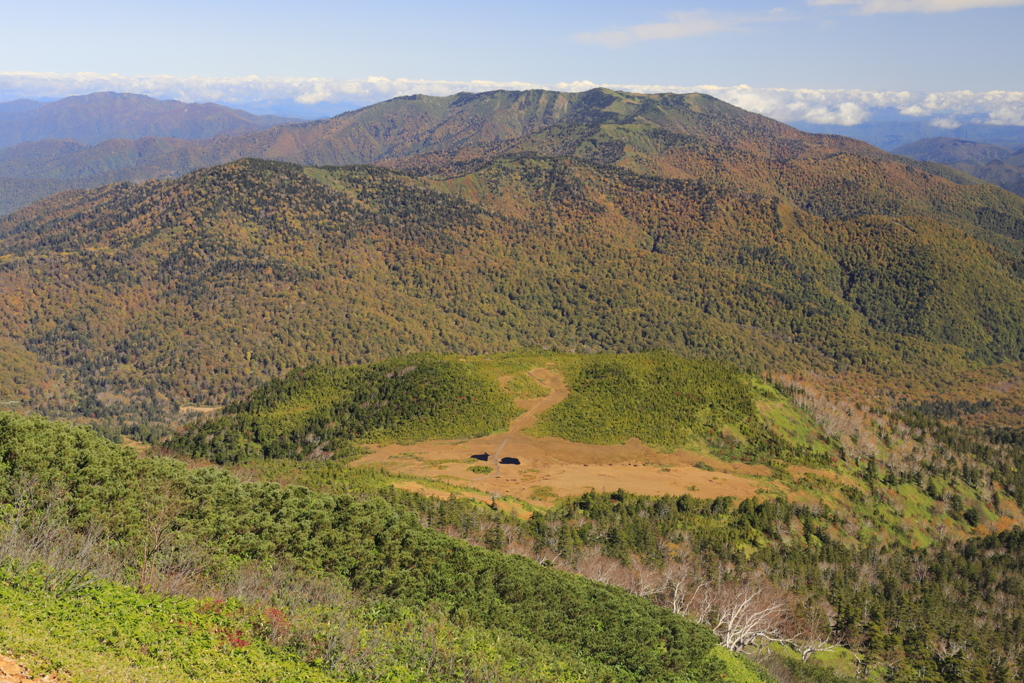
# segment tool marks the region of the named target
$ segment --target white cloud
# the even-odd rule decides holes
[[[591,33],[579,33],[574,37],[580,42],[596,44],[611,48],[623,47],[632,43],[653,40],[669,40],[739,30],[752,21],[748,18],[724,15],[715,17],[705,10],[690,12],[679,12],[671,14],[668,22],[643,24],[620,29],[614,29]]]
[[[698,86],[687,90],[704,92],[741,107],[782,121],[852,125],[870,120],[875,109],[894,109],[907,116],[933,117],[937,120],[954,121],[958,118],[974,122],[1001,125],[1024,125],[1024,92],[993,91],[987,92],[958,91],[935,93],[913,93],[905,91],[817,90],[765,88],[740,87]]]
[[[1005,7],[1018,6],[1024,5],[1024,0],[809,0],[809,4],[821,6],[828,5],[851,5],[859,7],[860,13],[864,14],[917,12],[922,13],[940,13],[960,11],[970,9]]]
[[[988,113],[989,123],[1000,125],[1009,125],[1024,126],[1024,104],[1019,101],[1015,105],[1010,103],[1003,103]],[[1019,95],[1023,93],[1013,93]]]
[[[0,72],[0,100],[22,98],[54,98],[100,91],[130,92],[190,102],[214,101],[231,105],[263,101],[291,101],[306,105],[359,102],[370,103],[404,95],[421,94],[444,96],[460,92],[481,92],[500,89],[517,90],[541,88],[575,93],[600,86],[641,93],[706,93],[747,110],[787,122],[852,125],[870,120],[874,111],[881,109],[895,110],[907,116],[930,117],[934,122],[963,120],[1000,125],[1024,125],[1024,92],[991,91],[987,92],[958,91],[934,93],[883,91],[790,89],[708,85],[680,86],[621,84],[598,84],[588,81],[537,84],[524,82],[415,80],[374,77],[363,79],[281,78],[215,78],[155,76],[128,76],[87,73],[68,74],[15,72]]]
[[[951,118],[937,118],[929,122],[929,125],[935,127],[943,129],[954,129],[962,126],[961,122]]]
[[[365,79],[226,77],[221,78],[154,76],[124,76],[116,74],[77,73],[67,74],[18,72],[0,72],[0,92],[7,96],[30,98],[59,97],[102,91],[128,92],[190,102],[214,101],[226,103],[268,100],[292,100],[301,104],[316,104],[326,102],[362,101],[373,102],[398,96],[414,94],[445,95],[461,91],[481,91],[499,89],[523,89],[536,86],[519,82],[463,81],[434,81],[372,77]]]
[[[595,44],[611,48],[619,48],[633,43],[654,40],[670,40],[707,35],[725,32],[746,30],[753,24],[784,19],[785,9],[777,6],[765,15],[754,16],[750,15],[714,14],[706,10],[670,13],[666,22],[642,24],[620,29],[612,29],[591,33],[579,33],[574,38],[580,42]]]

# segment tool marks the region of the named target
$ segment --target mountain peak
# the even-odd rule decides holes
[[[640,94],[597,88],[578,94],[543,90],[462,93],[441,97],[418,95],[393,99],[328,119],[204,140],[138,141],[116,151],[101,145],[65,156],[46,146],[19,149],[17,166],[11,166],[0,152],[0,178],[46,178],[49,184],[67,182],[66,187],[88,187],[116,181],[174,177],[194,169],[246,157],[260,157],[314,166],[376,164],[423,175],[454,176],[504,155],[530,152],[548,156],[578,156],[594,163],[619,165],[637,172],[692,178],[713,174],[753,192],[773,193],[771,166],[805,156],[809,159],[843,152],[864,157],[895,159],[869,145],[837,136],[815,136],[703,94]],[[154,107],[177,107],[172,111],[150,111],[146,115],[151,124],[181,129],[218,120],[232,111],[212,105],[188,105],[150,100]],[[99,94],[95,102],[79,101],[80,110],[95,112],[94,127],[108,137],[133,138],[108,130],[114,118],[103,116],[100,101],[113,95]],[[0,197],[0,210],[9,211],[43,195],[22,192],[17,198]],[[954,171],[943,171],[947,177],[957,177]],[[763,167],[751,174],[752,164]]]

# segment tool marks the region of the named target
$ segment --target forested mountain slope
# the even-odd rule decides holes
[[[7,294],[0,312],[11,376],[4,392],[40,404],[96,412],[96,399],[112,410],[145,394],[147,400],[220,402],[288,369],[312,362],[360,362],[414,350],[488,351],[538,346],[580,350],[666,348],[716,356],[764,369],[864,370],[881,378],[936,376],[1021,357],[1024,290],[1018,277],[1024,202],[995,188],[957,184],[893,162],[854,156],[806,166],[808,181],[783,198],[738,191],[732,183],[661,178],[580,160],[520,154],[488,163],[468,175],[442,180],[419,179],[373,167],[311,169],[265,161],[244,161],[196,172],[184,178],[57,196],[8,217],[0,224],[0,285]],[[757,184],[779,187],[771,178]]]

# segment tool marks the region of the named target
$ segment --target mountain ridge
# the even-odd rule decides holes
[[[326,119],[204,141],[154,139],[63,150],[31,142],[0,154],[0,177],[25,179],[39,177],[54,183],[65,182],[68,190],[114,182],[173,177],[198,168],[250,157],[312,165],[377,164],[421,174],[464,173],[480,162],[520,151],[537,151],[546,155],[577,154],[604,163],[614,163],[631,142],[620,135],[600,139],[610,128],[637,127],[632,139],[642,138],[650,144],[652,132],[668,136],[676,145],[695,135],[713,146],[703,152],[708,159],[700,171],[716,168],[715,156],[729,150],[740,154],[758,142],[764,147],[777,146],[764,156],[781,161],[809,146],[884,158],[885,153],[853,139],[830,136],[815,136],[704,95],[640,95],[597,89],[581,93],[563,93],[543,90],[464,93],[443,97],[417,95],[398,98]],[[634,170],[664,173],[672,169],[650,161],[649,154],[635,161]],[[10,212],[22,202],[0,195],[0,212]],[[728,131],[736,124],[742,124],[750,139],[737,138]],[[567,130],[576,132],[576,147],[567,147]],[[544,130],[561,125],[561,132],[550,131],[545,140]],[[927,167],[933,173],[957,174]],[[692,170],[676,174],[692,177]]]
[[[1024,149],[1014,150],[1010,148],[945,137],[939,137],[922,140],[899,147],[894,152],[917,160],[941,163],[973,176],[1001,187],[1020,196],[1024,196]]]

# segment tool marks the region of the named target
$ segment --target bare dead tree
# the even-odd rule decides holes
[[[808,609],[802,620],[800,631],[788,640],[790,646],[801,655],[801,659],[805,662],[816,652],[827,652],[835,649],[839,646],[833,641],[833,631],[835,623],[835,610],[827,603],[815,605]]]
[[[752,580],[743,584],[729,583],[719,584],[714,588],[706,588],[699,606],[698,621],[708,626],[719,638],[723,646],[732,651],[739,651],[758,642],[781,640],[782,628],[786,614],[786,605],[780,596],[774,594],[761,582]]]
[[[943,662],[956,656],[965,651],[966,647],[966,643],[959,641],[951,640],[947,638],[940,638],[935,647],[936,656]]]
[[[577,573],[589,579],[603,583],[617,585],[615,580],[622,569],[621,563],[606,556],[597,548],[586,548],[577,563]]]
[[[22,565],[40,564],[45,568],[46,584],[50,590],[74,590],[100,578],[113,579],[119,575],[119,570],[109,553],[107,536],[93,526],[76,533],[67,523],[62,506],[62,491],[45,489],[36,479],[23,479],[12,483],[13,502],[0,519],[0,561],[10,560]]]
[[[691,589],[692,572],[690,567],[678,562],[671,562],[666,566],[664,586],[661,601],[662,605],[672,610],[674,614],[684,613],[688,605],[689,599],[694,593]]]
[[[665,575],[663,570],[649,567],[644,565],[638,565],[626,571],[626,589],[634,595],[641,597],[649,597],[661,593],[665,587]]]

